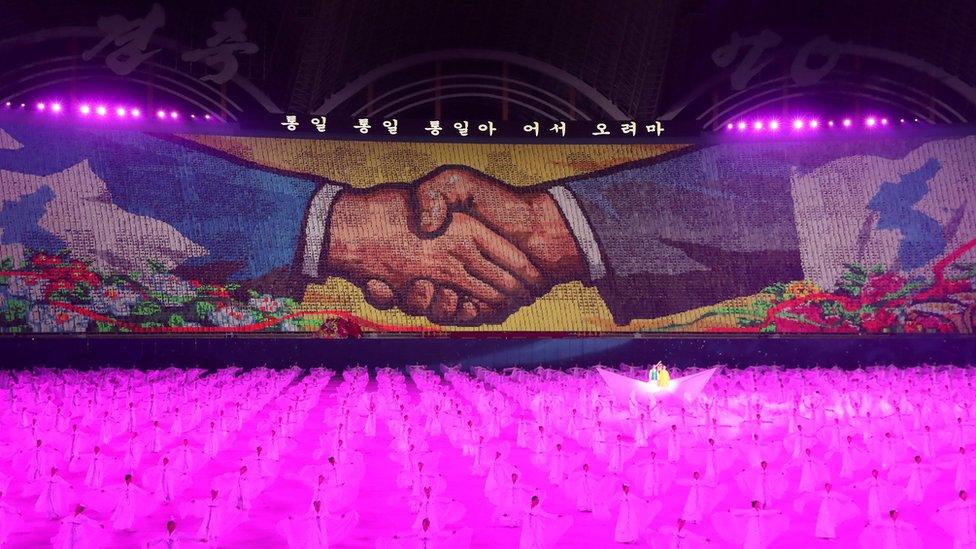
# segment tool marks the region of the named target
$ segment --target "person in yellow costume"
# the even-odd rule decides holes
[[[667,388],[670,383],[670,375],[665,365],[658,363],[658,386],[662,388]]]

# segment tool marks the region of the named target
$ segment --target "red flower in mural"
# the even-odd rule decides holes
[[[936,299],[943,299],[952,294],[967,292],[973,291],[974,287],[971,281],[963,279],[964,280],[944,280],[937,282],[929,288],[920,292],[914,296],[915,300],[922,301]]]
[[[84,261],[70,260],[66,256],[35,252],[15,271],[15,260],[6,257],[7,274],[0,279],[0,286],[8,295],[28,301],[29,309],[14,315],[8,307],[14,300],[0,300],[0,305],[7,305],[6,320],[0,331],[58,332],[83,332],[91,326],[99,332],[208,332],[226,330],[245,332],[264,331],[279,326],[282,331],[298,331],[306,328],[298,318],[305,316],[336,316],[341,321],[332,320],[332,331],[343,337],[359,337],[364,329],[391,331],[427,331],[432,329],[378,324],[356,317],[345,311],[293,311],[295,301],[266,295],[240,303],[232,293],[240,286],[204,285],[196,280],[188,281],[168,272],[104,273],[94,271]],[[288,313],[285,317],[265,317],[269,312]]]
[[[945,288],[946,294],[951,294],[973,291],[973,285],[970,280],[962,279],[963,280],[946,281],[941,285]]]
[[[59,257],[43,253],[38,253],[31,258],[31,264],[38,267],[51,267],[59,265],[61,261]]]
[[[871,277],[865,284],[862,289],[860,295],[862,303],[869,304],[875,303],[890,294],[902,289],[907,281],[900,275],[893,273],[886,273],[880,275]]]
[[[98,284],[99,280],[98,276],[90,270],[86,264],[80,261],[72,261],[66,269],[66,276],[76,282],[84,282],[94,286]]]
[[[895,326],[899,317],[887,309],[881,309],[871,313],[865,313],[861,315],[861,322],[865,331],[872,333],[881,333],[887,331],[891,331]]]
[[[74,289],[75,285],[72,281],[65,279],[55,279],[50,282],[45,289],[46,296],[49,296],[58,291],[64,290],[65,291],[70,291]]]
[[[800,303],[780,312],[773,320],[777,332],[799,332],[806,333],[823,331],[826,321],[823,316],[820,306],[816,303]],[[784,317],[784,313],[790,315]]]
[[[211,296],[223,298],[229,298],[230,295],[226,288],[222,286],[214,286],[212,290],[211,289],[209,293]]]
[[[776,332],[805,333],[816,333],[823,332],[824,328],[821,326],[814,325],[804,321],[785,318],[775,318],[774,323]]]
[[[772,316],[766,316],[777,332],[789,331],[807,333],[811,332],[856,333],[859,329],[846,314],[840,313],[838,307],[849,312],[857,308],[857,303],[843,296],[833,296],[823,293],[809,295],[798,299],[806,301],[791,300],[771,309]]]
[[[44,278],[48,279],[50,283],[47,289],[47,296],[58,290],[73,290],[78,283],[85,283],[92,287],[98,286],[100,282],[99,275],[89,270],[88,266],[79,261],[73,261],[65,266],[57,256],[47,256],[43,254],[39,254],[31,259],[32,265],[42,265],[43,267],[39,275]]]
[[[848,320],[838,321],[839,322],[832,323],[826,327],[823,331],[831,333],[858,333],[858,328]]]
[[[818,302],[799,303],[788,311],[818,324],[824,324],[826,321],[823,315],[823,310]]]
[[[933,315],[917,314],[911,311],[907,316],[904,326],[905,333],[952,333],[956,331],[954,325],[948,320]]]
[[[346,319],[340,318],[336,318],[336,326],[338,337],[357,338],[361,336],[361,327],[356,323]]]

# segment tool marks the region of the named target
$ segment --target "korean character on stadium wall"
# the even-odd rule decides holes
[[[804,332],[972,332],[976,292],[976,137],[891,135],[802,141],[635,145],[539,145],[392,143],[200,135],[166,136],[128,131],[12,124],[0,128],[0,327],[6,332],[99,332],[308,331],[340,319],[365,330]]]

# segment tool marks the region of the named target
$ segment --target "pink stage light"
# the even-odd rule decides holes
[[[772,131],[783,129],[791,129],[795,131],[810,130],[816,130],[827,127],[832,128],[840,126],[846,129],[852,129],[856,127],[873,128],[892,126],[896,120],[902,123],[911,123],[912,119],[897,119],[875,115],[871,115],[864,118],[846,117],[839,119],[830,119],[823,121],[814,117],[808,118],[800,117],[792,118],[786,121],[781,121],[776,118],[755,118],[751,120],[743,120],[728,122],[723,125],[725,131],[737,130],[741,132],[752,131],[761,132],[765,130]],[[211,118],[208,114],[207,119]]]
[[[170,118],[175,120],[176,119],[180,116],[179,115],[176,111],[172,111],[171,113],[170,111]]]
[[[126,109],[122,107],[118,107],[115,112],[117,116],[122,117],[126,116]]]
[[[96,113],[100,116],[105,116],[107,113],[107,108],[104,106],[98,106],[96,109]]]
[[[211,120],[211,116],[208,114],[207,114],[203,117],[207,120]],[[730,122],[728,125],[728,129],[730,129],[732,128],[732,124]]]
[[[42,103],[37,103],[37,107],[36,105],[38,111],[44,111],[46,107],[45,103],[41,102]]]
[[[133,108],[130,112],[131,116],[137,118],[141,116],[141,110],[137,108]]]
[[[9,101],[8,100],[5,104],[6,107],[11,107],[12,103]]]
[[[51,110],[56,113],[60,113],[62,111],[62,107],[61,103],[56,103],[51,104]]]
[[[86,115],[90,114],[91,110],[90,106],[86,104],[84,104],[80,107],[79,111],[82,115]]]
[[[155,114],[157,114],[157,118],[162,119],[163,119],[167,116],[166,115],[165,111],[161,110],[160,110]]]

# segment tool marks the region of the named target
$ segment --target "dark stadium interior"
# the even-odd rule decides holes
[[[967,500],[976,475],[976,123],[976,3],[972,0],[0,0],[0,547],[450,548],[654,548],[976,547],[976,501]]]

